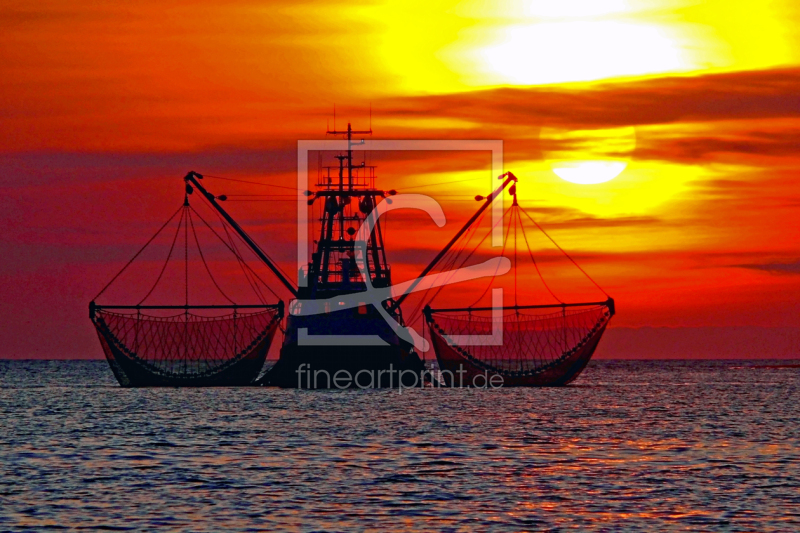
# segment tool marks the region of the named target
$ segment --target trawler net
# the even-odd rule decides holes
[[[430,299],[426,293],[419,305],[428,300],[423,312],[430,332],[440,370],[450,372],[456,369],[471,373],[486,371],[513,378],[509,383],[518,386],[533,385],[537,386],[567,384],[585,367],[609,321],[615,312],[613,300],[537,222],[518,202],[515,182],[509,189],[513,202],[482,237],[478,238],[477,224],[468,230],[464,229],[451,241],[452,247],[437,258],[443,279],[431,285],[438,287]],[[479,306],[499,276],[497,268],[489,276],[488,284],[473,303],[465,307],[432,309],[432,303],[454,277],[481,248],[499,224],[508,221],[500,253],[511,265],[511,274],[506,282],[511,285],[514,305],[504,306],[501,299],[499,304],[493,303],[492,307]],[[533,225],[599,290],[608,298],[604,301],[587,301],[568,303],[559,298],[544,278],[527,233],[523,214],[528,221],[528,229]],[[547,304],[518,305],[518,301],[530,299],[534,294],[528,280],[539,278],[546,293],[559,303]],[[518,276],[520,255],[524,262],[530,259],[530,275],[524,282],[522,291]],[[472,218],[479,224],[483,218],[480,211]],[[488,197],[486,206],[493,198]]]
[[[434,311],[429,314],[428,323],[433,333],[439,336],[462,357],[480,368],[501,374],[529,375],[553,367],[582,348],[604,329],[613,314],[607,305],[597,305],[591,307],[574,309],[564,308],[551,312],[533,314],[511,308],[512,313],[508,313],[509,308],[502,308],[506,313],[499,317],[479,316],[473,312],[456,314]]]
[[[152,254],[168,250],[155,280],[145,295],[135,304],[118,305],[90,303],[90,317],[97,330],[102,348],[117,378],[123,386],[214,384],[247,383],[255,379],[262,366],[271,342],[283,316],[283,303],[267,304],[266,290],[278,299],[277,295],[245,261],[222,216],[219,232],[188,203],[191,189],[187,184],[187,192],[181,206],[97,295],[96,300],[152,245]],[[249,305],[238,305],[212,274],[212,268],[201,246],[201,234],[219,249],[220,244],[232,254],[225,259],[225,253],[214,255],[218,268],[235,260],[253,292],[251,296],[261,303]],[[190,272],[207,274],[206,282],[192,286],[193,293],[217,302],[222,297],[228,304],[190,304]],[[174,305],[150,305],[145,303],[159,288]],[[155,241],[169,227],[173,227],[172,237],[161,242]],[[165,276],[171,265],[173,274],[182,273],[182,280]],[[183,299],[183,306],[174,301]],[[183,263],[178,270],[175,263]]]
[[[278,325],[281,315],[277,307],[260,311],[246,313],[234,312],[226,315],[211,317],[185,312],[171,316],[153,316],[140,313],[120,313],[99,309],[95,313],[93,320],[107,358],[114,359],[113,349],[118,350],[151,372],[166,377],[200,377],[213,375],[245,358],[255,357],[254,351],[269,348],[261,342],[267,339]]]

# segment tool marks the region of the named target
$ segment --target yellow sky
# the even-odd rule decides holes
[[[718,70],[749,70],[799,63],[793,2],[591,0],[478,2],[431,2],[390,0],[362,6],[337,2],[171,2],[140,2],[136,6],[52,0],[30,5],[10,4],[2,18],[0,90],[13,110],[8,126],[19,130],[2,149],[66,145],[76,127],[87,132],[78,144],[82,149],[171,145],[176,149],[262,137],[282,138],[308,133],[307,115],[331,112],[332,105],[364,107],[364,102],[405,95],[463,92],[502,85],[552,84],[678,73],[705,73]],[[172,129],[179,119],[192,131],[150,141],[160,132]],[[276,131],[264,122],[267,116],[281,119],[284,131]],[[122,126],[129,131],[123,139],[109,134]],[[464,127],[463,119],[452,127]]]
[[[387,2],[356,10],[355,28],[377,26],[375,49],[385,68],[409,91],[449,92],[505,84],[543,84],[589,81],[619,77],[632,77],[675,72],[763,68],[797,63],[798,49],[792,46],[793,35],[786,23],[793,15],[791,2],[660,0],[567,0],[552,2],[543,0],[491,2],[473,0],[464,2]]]

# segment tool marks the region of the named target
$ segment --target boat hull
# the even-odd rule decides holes
[[[320,389],[339,388],[390,388],[419,386],[430,377],[418,355],[412,350],[412,346],[398,337],[382,317],[378,313],[360,314],[356,308],[310,316],[288,316],[285,339],[277,362],[258,383],[265,385],[289,388]]]
[[[595,351],[605,329],[605,324],[584,341],[582,345],[569,354],[565,354],[552,363],[535,370],[526,372],[493,371],[474,363],[457,352],[435,329],[431,327],[431,335],[441,373],[441,381],[447,387],[477,387],[481,388],[506,387],[537,387],[564,386],[575,380],[585,368]]]

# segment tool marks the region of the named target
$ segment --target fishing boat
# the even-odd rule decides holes
[[[391,202],[396,192],[377,187],[375,167],[353,161],[354,136],[371,134],[372,130],[357,131],[349,123],[346,130],[327,132],[347,139],[346,149],[336,156],[337,164],[321,168],[315,191],[297,191],[309,205],[320,207],[320,227],[310,263],[301,269],[297,285],[220,204],[228,197],[214,194],[205,187],[202,174],[193,171],[184,176],[184,203],[144,248],[181,213],[166,262],[170,261],[179,234],[184,233],[184,258],[188,257],[189,229],[195,231],[194,219],[201,221],[225,246],[241,266],[247,282],[256,289],[259,281],[274,295],[270,303],[262,290],[253,291],[258,301],[246,303],[202,304],[189,303],[189,267],[186,259],[186,297],[182,305],[145,305],[153,289],[136,303],[90,303],[90,316],[114,375],[122,386],[228,386],[259,385],[292,388],[361,388],[415,386],[427,383],[451,387],[472,386],[559,386],[573,382],[590,360],[615,310],[613,299],[546,304],[517,302],[512,307],[493,300],[491,306],[439,307],[434,304],[446,283],[436,284],[444,266],[463,266],[471,254],[466,253],[473,227],[493,204],[508,193],[513,202],[503,217],[513,221],[516,241],[517,221],[524,232],[523,215],[545,232],[517,201],[517,177],[510,171],[498,177],[503,182],[486,196],[477,196],[478,209],[415,279],[394,287],[380,219],[382,201]],[[427,343],[420,337],[415,339],[403,318],[402,305],[412,293],[425,289],[425,299],[434,286],[440,288],[427,302],[422,313],[439,368],[435,375],[418,355]],[[292,296],[286,314],[283,300],[247,265],[240,246],[249,251],[270,270],[280,285]],[[189,204],[193,192],[217,215],[223,229],[217,231]],[[277,362],[263,374],[266,357],[277,331],[284,335]],[[195,234],[196,248],[211,281],[223,293],[203,256],[201,245]],[[383,295],[374,302],[375,290]],[[123,271],[142,253],[141,249]]]

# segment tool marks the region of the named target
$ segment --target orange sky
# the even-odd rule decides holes
[[[520,198],[547,230],[617,299],[616,327],[719,326],[800,327],[800,48],[800,10],[795,2],[564,0],[560,2],[375,2],[363,7],[334,2],[96,2],[50,0],[34,3],[5,3],[0,12],[0,189],[3,199],[2,326],[2,356],[101,356],[85,313],[87,302],[182,201],[182,176],[188,171],[278,184],[295,181],[297,139],[321,139],[335,103],[339,122],[365,127],[371,102],[376,139],[503,139],[505,167],[521,177]],[[488,156],[459,154],[383,154],[372,155],[386,189],[473,178],[456,186],[412,189],[438,195],[450,222],[443,230],[409,214],[390,217],[388,243],[396,281],[414,274],[477,205],[465,200],[488,189]],[[230,211],[292,272],[294,205],[290,202],[230,202]],[[621,174],[602,184],[573,184],[556,175],[575,161],[600,161],[625,167]],[[543,240],[536,245],[554,283],[567,293],[594,290],[562,267]],[[263,194],[272,188],[208,181],[214,193]],[[580,164],[576,175],[591,179],[594,166]],[[525,298],[540,298],[536,288],[529,288]]]

